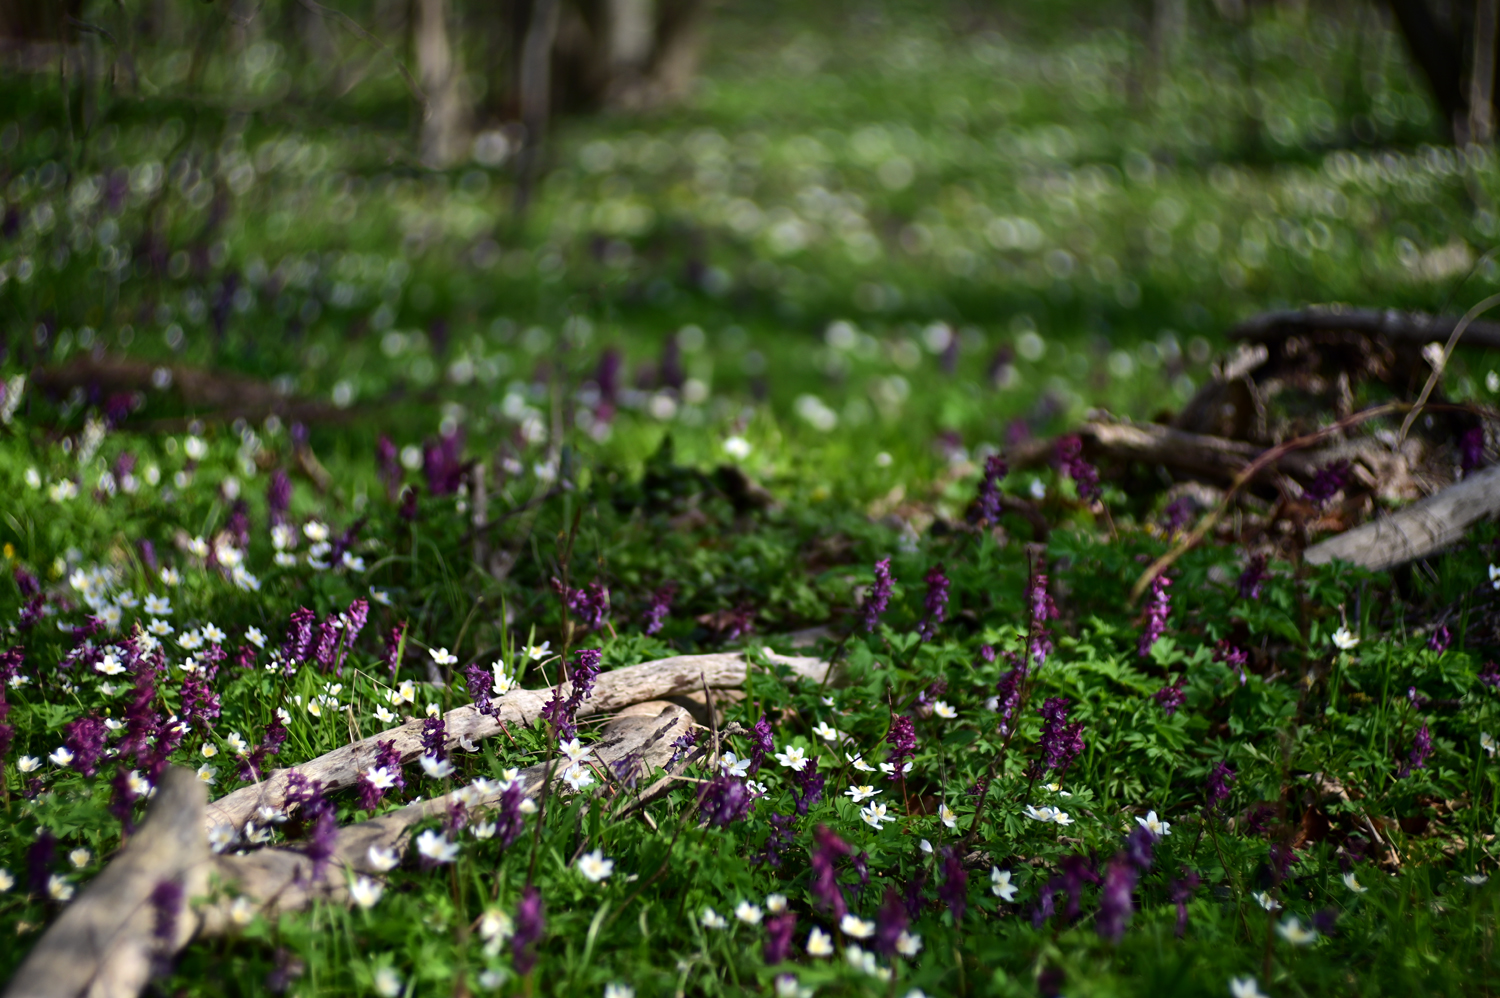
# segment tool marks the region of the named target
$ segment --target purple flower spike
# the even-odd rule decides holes
[[[1334,496],[1348,487],[1351,479],[1351,464],[1346,460],[1337,460],[1323,467],[1316,472],[1312,480],[1304,490],[1304,496],[1308,501],[1321,508],[1331,501]]]
[[[908,930],[909,920],[905,905],[898,891],[893,887],[888,887],[885,893],[882,907],[877,917],[877,926],[872,948],[886,957],[896,953],[897,941]]]
[[[1441,653],[1445,651],[1450,647],[1452,639],[1451,633],[1445,625],[1440,625],[1429,635],[1428,648],[1434,652]]]
[[[292,483],[286,472],[278,467],[272,474],[267,491],[267,502],[270,519],[273,525],[279,525],[286,522],[286,515],[289,509],[292,493]]]
[[[789,956],[796,928],[797,916],[790,911],[765,919],[766,939],[763,952],[765,964],[773,966],[786,960]]]
[[[1118,858],[1110,864],[1106,874],[1096,920],[1097,934],[1113,943],[1119,943],[1133,914],[1133,895],[1138,875],[1134,867],[1128,861]]]
[[[1182,688],[1185,681],[1185,676],[1180,676],[1175,683],[1162,687],[1153,696],[1167,716],[1172,716],[1185,701],[1185,695]]]
[[[671,605],[677,591],[676,583],[669,583],[652,594],[644,616],[644,634],[653,635],[661,630],[670,612]]]
[[[524,891],[514,920],[515,930],[512,940],[513,960],[516,971],[524,976],[532,970],[536,961],[535,945],[541,938],[545,928],[544,905],[539,891],[534,887],[528,886]]]
[[[1172,581],[1164,575],[1159,575],[1152,583],[1150,600],[1146,612],[1146,624],[1139,641],[1138,650],[1140,657],[1148,657],[1151,649],[1164,633],[1171,607],[1171,598],[1168,589]]]
[[[1076,435],[1069,435],[1058,440],[1056,453],[1059,468],[1074,481],[1080,498],[1086,502],[1092,502],[1102,495],[1097,469],[1082,457],[1083,444],[1081,438]]]
[[[1252,600],[1259,600],[1265,582],[1269,577],[1269,572],[1267,566],[1267,556],[1263,554],[1256,554],[1250,558],[1245,568],[1238,579],[1238,591],[1241,599]]]
[[[71,763],[73,768],[85,776],[94,776],[108,736],[108,730],[103,719],[91,715],[76,719],[63,727],[65,746],[74,754]]]
[[[744,781],[722,774],[700,787],[698,798],[699,814],[707,824],[722,828],[744,818],[753,803],[753,798]]]
[[[1414,739],[1413,746],[1406,761],[1398,772],[1398,777],[1403,779],[1409,777],[1413,770],[1426,768],[1427,761],[1433,750],[1431,734],[1429,726],[1424,723],[1418,731]]]
[[[1085,747],[1081,732],[1082,722],[1067,723],[1069,704],[1068,698],[1048,698],[1040,709],[1044,722],[1039,744],[1041,758],[1034,762],[1029,772],[1030,778],[1035,779],[1048,771],[1057,772],[1061,776]]]
[[[979,487],[975,511],[980,522],[992,524],[998,521],[1001,509],[1000,483],[1008,473],[1008,467],[1002,455],[996,454],[986,459],[983,475]]]
[[[810,864],[812,875],[811,890],[816,904],[836,921],[841,920],[848,910],[842,890],[838,883],[834,864],[838,859],[849,855],[851,850],[839,837],[824,825],[819,825],[815,830],[817,845],[812,854]]]
[[[944,880],[938,889],[939,898],[947,905],[952,916],[955,928],[961,923],[967,907],[967,886],[968,874],[962,863],[959,849],[950,847],[943,850],[942,864]]]
[[[304,607],[294,611],[291,615],[287,634],[283,647],[283,655],[289,669],[305,661],[312,650],[314,637],[314,627],[317,618],[314,612]]]
[[[928,587],[924,600],[925,617],[919,626],[918,631],[923,641],[929,641],[936,637],[938,625],[945,620],[951,582],[944,573],[942,565],[932,568],[923,579]]]
[[[892,593],[894,582],[890,569],[891,558],[887,557],[876,562],[874,569],[874,582],[866,595],[861,608],[861,622],[866,632],[873,632],[881,617],[887,610]]]
[[[391,629],[386,639],[384,659],[390,675],[393,679],[398,671],[403,653],[404,641],[406,634],[407,622],[403,621]]]
[[[1216,808],[1220,804],[1227,800],[1230,794],[1230,785],[1237,777],[1236,773],[1226,762],[1220,761],[1209,774],[1206,784],[1206,794],[1208,798],[1210,808]]]
[[[914,755],[917,744],[913,721],[905,715],[896,715],[891,718],[890,729],[885,741],[893,747],[889,760],[899,774],[903,763]]]

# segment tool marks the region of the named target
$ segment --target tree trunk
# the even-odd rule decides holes
[[[1467,131],[1467,104],[1464,96],[1462,80],[1463,48],[1460,39],[1440,22],[1425,0],[1388,0],[1413,59],[1426,77],[1433,96],[1437,102],[1450,136]]]
[[[420,138],[420,159],[431,169],[447,169],[462,160],[466,152],[469,114],[463,89],[462,59],[449,42],[449,0],[416,0],[413,22],[414,45],[421,87],[428,101]]]
[[[1469,142],[1486,145],[1493,143],[1495,131],[1494,91],[1496,64],[1497,0],[1475,0],[1475,23],[1469,96]]]

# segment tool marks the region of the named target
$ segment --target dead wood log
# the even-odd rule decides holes
[[[1162,466],[1196,476],[1231,481],[1264,452],[1264,448],[1248,442],[1189,432],[1151,423],[1093,421],[1082,425],[1076,432],[1084,444],[1084,455],[1093,461],[1136,462]],[[1300,478],[1310,477],[1318,466],[1315,455],[1291,453],[1261,471],[1261,478],[1287,473]],[[1018,468],[1036,467],[1050,461],[1056,451],[1056,440],[1044,440],[1026,444],[1012,453],[1012,466]]]
[[[159,884],[168,880],[180,886],[183,901],[207,891],[209,850],[202,817],[207,789],[191,770],[173,766],[164,773],[142,826],[105,868],[61,914],[29,954],[9,984],[5,998],[134,998],[149,981],[156,961],[177,951],[192,937],[193,925],[184,905],[172,937],[160,941],[156,936],[156,914],[150,899]]]
[[[1392,310],[1358,309],[1345,310],[1316,306],[1303,309],[1271,312],[1255,316],[1232,329],[1228,334],[1229,339],[1261,343],[1269,343],[1297,335],[1318,332],[1349,331],[1421,347],[1430,342],[1446,340],[1460,320],[1456,317],[1436,316]],[[1466,345],[1500,350],[1500,322],[1474,322],[1467,329],[1464,339]]]
[[[389,849],[402,856],[410,846],[409,829],[423,821],[447,815],[453,803],[467,796],[470,810],[492,805],[500,799],[499,790],[474,796],[463,790],[413,804],[371,820],[341,828],[326,874],[315,882],[311,876],[311,862],[302,852],[291,848],[268,848],[237,855],[213,856],[212,869],[218,883],[237,896],[250,899],[255,909],[271,915],[298,910],[319,899],[347,905],[351,875],[383,876],[370,860],[371,848]],[[633,775],[647,775],[665,767],[673,751],[672,743],[693,727],[688,711],[667,702],[636,704],[606,725],[586,762],[607,780],[618,764],[634,758],[637,769]],[[237,930],[233,897],[222,896],[196,907],[201,936],[221,935]],[[553,781],[560,781],[566,762],[534,764],[518,775],[526,796],[537,797],[550,769]]]
[[[330,791],[354,785],[361,771],[374,764],[379,742],[393,740],[404,764],[420,756],[423,719],[412,719],[403,725],[357,741],[295,767],[274,771],[259,783],[239,789],[208,805],[206,819],[210,826],[227,824],[237,831],[263,806],[280,811],[285,807],[288,778],[293,769],[308,779],[320,781]],[[576,715],[579,720],[613,714],[631,705],[699,691],[704,686],[727,690],[743,686],[750,668],[742,652],[670,657],[601,674],[590,698],[584,701]],[[494,700],[496,715],[487,717],[470,704],[447,712],[444,718],[448,747],[496,735],[506,723],[527,726],[536,722],[553,691],[549,690],[514,690]],[[771,661],[789,666],[799,677],[822,683],[829,666],[816,658],[765,653]]]
[[[350,419],[356,410],[284,394],[265,381],[241,375],[181,365],[160,365],[118,357],[83,354],[61,365],[43,368],[34,373],[34,383],[40,390],[63,396],[76,389],[107,394],[174,390],[199,417],[226,419],[243,418],[257,423],[274,414],[286,421],[325,422]]]
[[[1500,514],[1500,464],[1484,470],[1394,513],[1314,545],[1305,552],[1304,559],[1311,564],[1324,564],[1339,559],[1376,571],[1429,555],[1456,541],[1476,522]]]

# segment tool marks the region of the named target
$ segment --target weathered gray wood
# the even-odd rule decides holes
[[[749,671],[743,653],[732,652],[689,656],[678,656],[602,673],[590,698],[583,702],[576,717],[580,720],[613,714],[630,705],[700,691],[705,683],[711,688],[724,689],[741,687]],[[353,743],[293,768],[307,778],[320,781],[328,791],[354,785],[360,772],[374,764],[380,741],[393,741],[404,764],[421,755],[422,719],[411,719],[403,725]],[[445,729],[450,749],[464,739],[475,741],[500,733],[501,724],[527,726],[536,722],[553,691],[515,690],[494,700],[497,716],[484,716],[471,704],[446,713]],[[239,831],[261,806],[284,809],[289,768],[272,772],[262,782],[235,791],[209,804],[205,818],[209,826],[228,824]],[[768,654],[769,659],[790,666],[801,677],[820,683],[828,666],[817,658]]]
[[[175,767],[164,772],[141,827],[104,869],[61,913],[17,970],[5,993],[6,998],[134,998],[149,981],[154,960],[185,946],[195,927],[186,900],[206,892],[209,850],[202,817],[207,789],[191,770]],[[183,888],[183,909],[176,920],[174,936],[161,942],[154,937],[156,915],[149,898],[161,881],[173,881]]]
[[[1354,309],[1345,310],[1314,306],[1303,309],[1262,313],[1238,325],[1227,334],[1230,339],[1254,342],[1269,342],[1295,335],[1323,331],[1348,331],[1384,337],[1389,340],[1420,345],[1447,339],[1459,321],[1458,317],[1438,316],[1392,310]],[[1500,350],[1500,322],[1473,322],[1465,333],[1464,344]]]
[[[1375,570],[1388,568],[1435,552],[1459,539],[1475,522],[1500,514],[1500,466],[1494,466],[1464,479],[1427,498],[1313,546],[1304,553],[1305,561],[1314,564],[1324,564],[1337,559]]]
[[[340,829],[334,853],[323,878],[312,881],[310,860],[297,849],[267,848],[236,855],[213,856],[214,879],[236,895],[249,898],[258,911],[277,914],[304,908],[316,898],[347,905],[351,875],[385,876],[370,865],[369,850],[376,845],[404,855],[411,845],[409,829],[420,822],[447,814],[457,796],[452,793],[413,804],[377,818]],[[693,728],[688,711],[668,702],[635,705],[607,724],[585,763],[607,768],[631,755],[640,760],[642,776],[664,767],[673,752],[672,742]],[[218,935],[233,931],[232,897],[224,896],[196,908],[203,935]],[[528,796],[537,797],[547,776],[549,763],[539,763],[518,774]],[[568,760],[550,763],[555,793]],[[496,792],[473,801],[473,809],[493,805],[501,796]]]

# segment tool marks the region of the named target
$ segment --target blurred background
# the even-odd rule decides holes
[[[1260,311],[1319,302],[1457,313],[1494,291],[1496,0],[829,0],[815,4],[762,0],[0,0],[0,364],[30,374],[58,406],[60,428],[102,404],[146,428],[217,418],[252,436],[299,422],[331,464],[389,434],[415,469],[423,440],[484,440],[499,475],[566,475],[570,448],[638,467],[671,434],[678,458],[708,463],[730,449],[764,478],[817,492],[884,502],[912,475],[940,481],[988,450],[1064,427],[1094,405],[1146,419],[1177,409],[1203,381],[1230,325]],[[1500,382],[1480,365],[1459,365],[1453,398],[1489,397]]]

